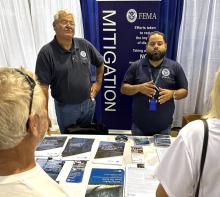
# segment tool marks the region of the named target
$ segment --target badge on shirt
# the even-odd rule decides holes
[[[86,52],[85,51],[81,51],[80,54],[84,59],[86,56]]]
[[[162,70],[162,76],[167,77],[171,74],[170,73],[169,69],[165,68]]]
[[[157,111],[157,100],[155,98],[151,98],[150,100],[149,98],[149,111]]]

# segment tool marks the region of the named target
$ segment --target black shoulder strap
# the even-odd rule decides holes
[[[200,168],[200,173],[198,182],[196,192],[195,197],[198,197],[199,194],[200,182],[203,171],[205,161],[207,149],[209,135],[209,131],[207,122],[206,120],[202,120],[204,124],[204,136],[203,145],[201,157]]]

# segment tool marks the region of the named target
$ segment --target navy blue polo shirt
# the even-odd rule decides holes
[[[56,101],[67,104],[77,104],[82,102],[90,97],[91,78],[91,74],[90,69],[91,64],[97,67],[101,66],[104,62],[103,58],[99,52],[95,48],[91,43],[84,39],[78,38],[73,38],[73,44],[71,49],[67,50],[61,47],[55,37],[51,42],[44,46],[43,46],[38,55],[36,65],[36,69],[35,71],[41,84],[44,85],[50,85],[51,90],[51,94]]]
[[[132,64],[128,69],[123,79],[123,83],[127,83],[132,85],[144,83],[149,81],[153,78],[154,83],[156,80],[156,87],[158,87],[167,89],[176,90],[181,88],[188,89],[188,83],[186,77],[182,68],[178,63],[169,59],[165,58],[161,65],[157,67],[153,67],[149,62],[147,57],[137,61]],[[167,128],[172,124],[174,109],[175,109],[174,100],[172,99],[168,101],[163,104],[157,104],[157,111],[149,111],[149,97],[140,93],[133,95],[132,114],[132,120],[136,125],[139,129],[147,135],[152,135],[161,131]],[[159,97],[157,93],[156,98]],[[156,79],[158,75],[158,81]]]

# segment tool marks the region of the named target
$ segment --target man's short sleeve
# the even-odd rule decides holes
[[[124,78],[122,82],[122,84],[125,83],[133,85],[135,84],[136,72],[137,63],[136,62],[132,64],[127,70],[124,76]]]
[[[180,66],[182,65],[176,64],[178,65],[177,67],[176,76],[176,80],[177,88],[181,88],[188,89],[188,82],[182,67]]]
[[[52,76],[52,68],[51,61],[49,61],[50,55],[43,49],[42,48],[38,55],[36,63],[35,75],[36,74],[40,83],[44,85],[48,85],[51,84]]]
[[[91,64],[97,67],[100,67],[104,62],[104,60],[102,56],[99,52],[90,42],[86,40],[87,46],[88,46],[91,59]]]

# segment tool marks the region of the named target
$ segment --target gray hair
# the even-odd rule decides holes
[[[14,68],[2,67],[0,70],[0,90],[1,94],[0,99],[0,149],[7,149],[12,148],[19,144],[27,134],[27,123],[29,116],[29,106],[31,98],[31,88],[29,83],[25,79],[25,77]],[[45,97],[39,84],[37,83],[36,78],[31,72],[24,69],[20,70],[26,74],[33,78],[36,83],[34,90],[32,108],[31,112],[41,115],[43,112],[42,108],[44,108],[45,104]]]
[[[57,12],[54,16],[54,22],[52,23],[54,23],[59,20],[59,18],[63,15],[72,15],[74,17],[72,12],[68,10],[63,9],[58,11]]]

